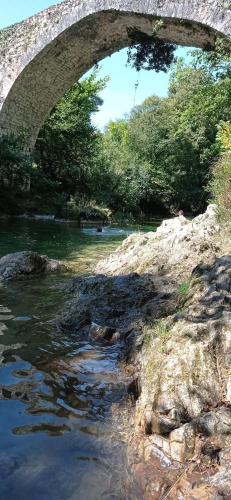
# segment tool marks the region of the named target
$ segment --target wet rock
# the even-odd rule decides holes
[[[112,336],[110,340],[111,340],[111,343],[116,343],[120,341],[121,337],[121,336],[120,332],[116,331],[115,331]]]
[[[130,395],[135,399],[133,400],[138,400],[141,391],[140,382],[138,378],[134,378],[129,384],[127,390],[129,395]]]
[[[167,474],[159,470],[156,462],[156,470],[151,464],[145,463],[137,463],[132,468],[132,472],[136,480],[136,484],[140,487],[140,496],[130,497],[131,498],[140,498],[158,500],[164,497],[171,485],[171,480]],[[136,490],[137,493],[137,487]]]
[[[0,335],[4,335],[4,334],[7,329],[7,327],[4,323],[0,322]]]
[[[170,443],[170,451],[172,459],[180,462],[184,462],[189,459],[193,458],[194,453],[195,449],[195,430],[191,424],[186,424],[181,427],[171,432],[169,437]]]
[[[128,350],[137,334],[139,338],[142,331],[141,325],[144,314],[144,307],[156,292],[156,285],[151,277],[147,276],[144,278],[136,274],[132,274],[127,276],[121,276],[109,277],[101,275],[74,279],[67,286],[67,290],[72,293],[73,298],[67,303],[64,312],[56,321],[57,326],[63,330],[67,330],[84,336],[89,335],[95,339],[103,338],[115,342],[119,340],[126,340]]]
[[[105,340],[110,341],[115,333],[116,333],[116,330],[117,329],[106,326],[102,326],[95,323],[92,323],[90,327],[89,334],[91,339],[94,340],[98,341],[101,340]]]
[[[32,319],[32,317],[28,316],[18,316],[14,318],[14,321],[24,322],[31,321]]]
[[[33,275],[37,275],[42,274],[49,272],[54,272],[66,269],[65,265],[59,261],[54,260],[50,260],[47,256],[42,256],[38,254],[33,252],[26,252],[18,252],[6,255],[0,259],[0,281],[7,281],[21,279],[25,279]]]

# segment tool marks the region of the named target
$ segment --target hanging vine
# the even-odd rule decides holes
[[[149,71],[153,70],[157,72],[164,71],[162,72],[167,72],[172,63],[176,61],[175,54],[176,46],[157,37],[156,33],[160,28],[159,23],[157,28],[155,27],[151,36],[135,28],[128,28],[128,34],[130,42],[130,45],[128,49],[128,56],[127,63],[138,71],[144,69]]]

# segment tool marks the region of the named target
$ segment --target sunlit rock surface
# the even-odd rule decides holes
[[[219,227],[216,218],[216,206],[210,205],[205,213],[191,220],[181,216],[163,222],[156,232],[129,236],[111,257],[98,263],[95,276],[73,279],[66,287],[72,296],[64,312],[56,321],[59,328],[100,341],[110,342],[116,333],[116,341],[121,347],[121,358],[131,377],[127,391],[134,402],[134,411],[130,415],[132,431],[129,436],[129,463],[143,499],[158,499],[168,493],[169,499],[194,498],[231,498],[230,472],[231,456],[231,275],[230,239],[223,235],[224,228]]]
[[[187,274],[202,258],[211,260],[219,249],[212,237],[220,231],[216,219],[216,210],[214,205],[210,205],[205,214],[199,216],[190,221],[183,216],[163,221],[162,225],[158,228],[156,232],[151,232],[144,234],[133,234],[128,237],[118,249],[107,259],[99,262],[96,268],[97,273],[101,272],[108,275],[125,274],[129,272],[146,273],[150,273],[160,275],[167,272],[175,277]]]

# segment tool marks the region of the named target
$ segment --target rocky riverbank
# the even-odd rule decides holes
[[[129,236],[119,248],[106,260],[99,262],[94,276],[72,279],[64,288],[70,292],[70,299],[63,314],[55,321],[59,329],[75,332],[79,336],[89,336],[97,342],[118,342],[123,367],[130,377],[128,391],[134,402],[130,417],[130,430],[128,438],[129,460],[140,499],[181,498],[231,498],[231,374],[230,370],[231,348],[231,330],[230,293],[231,263],[229,234],[224,234],[224,228],[220,228],[216,221],[216,207],[211,205],[204,214],[188,222],[183,216],[163,222],[156,232]]]

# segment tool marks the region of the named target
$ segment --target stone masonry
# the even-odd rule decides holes
[[[147,33],[152,33],[156,20],[161,18],[164,24],[158,34],[160,38],[182,45],[206,48],[213,47],[217,37],[222,36],[230,43],[231,33],[231,0],[66,0],[65,1],[34,16],[21,23],[0,31],[0,133],[17,132],[25,128],[29,133],[28,147],[32,148],[42,124],[55,104],[72,85],[90,68],[98,61],[129,44],[128,28],[135,27]]]

